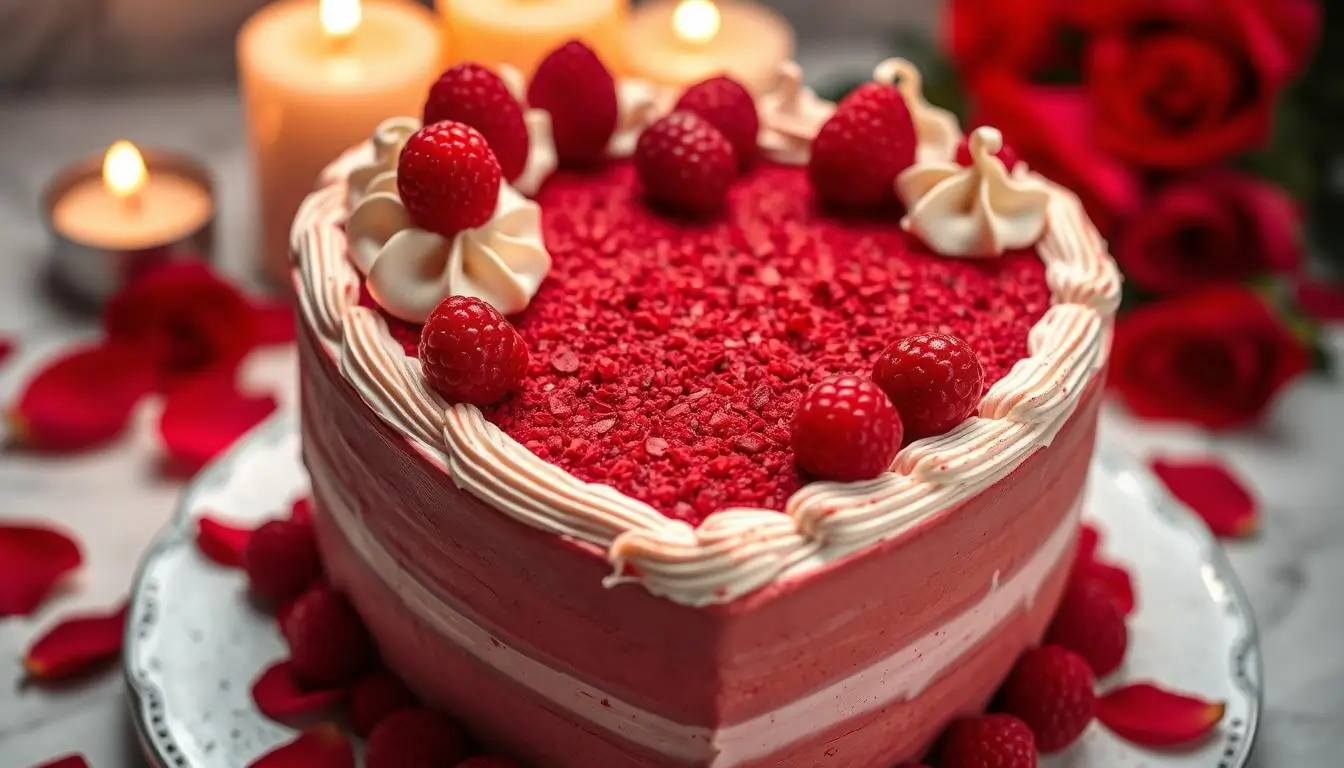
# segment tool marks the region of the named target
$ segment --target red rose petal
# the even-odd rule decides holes
[[[1150,683],[1138,683],[1119,688],[1096,698],[1096,718],[1119,737],[1136,744],[1149,747],[1171,747],[1191,743],[1208,735],[1222,720],[1226,707],[1224,702],[1210,702],[1188,695],[1170,692]]]
[[[267,299],[253,299],[252,306],[257,321],[257,343],[261,346],[274,346],[288,344],[294,342],[297,336],[297,326],[293,306],[287,301],[279,301]]]
[[[1328,284],[1301,279],[1296,285],[1296,301],[1301,310],[1317,320],[1329,322],[1344,322],[1344,284]]]
[[[1076,573],[1078,578],[1085,578],[1097,580],[1109,591],[1123,615],[1128,616],[1133,612],[1136,604],[1135,594],[1130,575],[1126,570],[1118,566],[1094,560],[1089,562],[1080,562]]]
[[[79,614],[65,619],[46,632],[26,652],[23,664],[31,678],[46,680],[58,680],[80,675],[117,658],[121,651],[128,607],[124,604],[107,613]]]
[[[195,380],[173,391],[167,398],[159,424],[160,434],[166,454],[168,467],[175,473],[193,474],[230,446],[240,437],[273,413],[277,403],[271,395],[251,396],[238,391],[232,372],[221,372]]]
[[[154,374],[149,360],[140,352],[123,344],[80,348],[66,353],[50,362],[29,381],[8,413],[12,431],[21,444],[35,449],[51,451],[77,451],[103,444],[119,436],[126,428],[136,405],[155,388]]]
[[[310,523],[312,520],[312,499],[309,497],[301,497],[294,501],[291,507],[290,519],[296,522],[305,523]]]
[[[35,768],[89,768],[89,764],[83,755],[77,754],[70,754],[33,767]]]
[[[1080,529],[1076,559],[1079,564],[1095,561],[1100,543],[1100,534],[1097,528],[1087,523],[1083,523]]]
[[[351,744],[339,728],[331,724],[324,724],[307,730],[295,739],[271,751],[251,763],[248,768],[353,768],[355,764],[354,752]]]
[[[202,554],[216,563],[228,567],[242,567],[245,549],[254,529],[231,525],[207,515],[198,519],[196,542]]]
[[[1258,528],[1258,504],[1246,487],[1223,464],[1209,460],[1197,460],[1189,461],[1158,458],[1151,462],[1151,467],[1173,495],[1199,515],[1206,523],[1215,536],[1222,538],[1242,538],[1252,535]]]
[[[16,348],[16,343],[9,337],[0,335],[0,364],[2,364],[12,355]]]
[[[271,665],[254,681],[251,691],[253,699],[261,713],[272,719],[283,721],[332,707],[340,703],[348,692],[346,688],[318,689],[306,689],[296,680],[290,660],[284,660]]]
[[[82,564],[82,555],[78,544],[63,532],[41,525],[0,524],[0,617],[29,615],[40,606],[58,582]]]

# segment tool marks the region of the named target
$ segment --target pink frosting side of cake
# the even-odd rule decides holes
[[[706,756],[709,742],[848,677],[965,616],[1061,532],[1072,535],[1071,514],[1082,491],[1095,430],[1097,395],[1095,383],[1049,448],[1039,451],[1005,479],[970,501],[935,515],[898,538],[723,605],[698,610],[659,598],[635,586],[601,587],[607,559],[594,547],[520,525],[452,485],[452,480],[365,406],[310,331],[303,333],[305,455],[315,478],[318,509],[344,504],[378,543],[451,612],[489,631],[502,648],[618,699],[607,705],[680,727],[681,738],[703,738]],[[1059,558],[1030,599],[993,626],[976,627],[982,638],[905,699],[872,706],[785,746],[770,759],[726,762],[653,748],[626,739],[517,683],[425,624],[323,511],[318,515],[321,540],[333,578],[351,594],[393,666],[429,700],[457,714],[488,741],[546,765],[713,765],[770,764],[786,754],[804,764],[883,765],[916,756],[952,715],[981,707],[1021,649],[1038,639],[1057,599],[1068,557]]]

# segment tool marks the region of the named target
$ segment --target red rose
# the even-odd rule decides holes
[[[114,297],[108,306],[104,320],[108,341],[113,344],[128,344],[151,355],[158,371],[160,387],[167,388],[206,371],[237,366],[258,341],[257,316],[250,302],[230,284],[217,277],[201,262],[183,261],[167,264],[135,280]]]
[[[1240,281],[1272,272],[1285,272],[1294,269],[1301,259],[1303,247],[1298,231],[1298,218],[1291,200],[1280,190],[1244,175],[1228,171],[1209,171],[1177,181],[1162,189],[1139,214],[1129,222],[1113,253],[1129,279],[1142,288],[1159,293],[1182,291],[1216,282]]]
[[[1056,8],[1059,0],[1022,0],[1018,2],[1005,2],[1001,0],[951,0],[945,4],[946,17],[942,26],[945,32],[944,46],[964,77],[973,77],[986,68],[1002,68],[1018,75],[1025,75],[1048,66],[1058,55],[1055,38],[1060,15]]]
[[[1275,105],[1283,88],[1304,66],[1314,46],[1319,26],[1319,8],[1310,0],[1090,0],[1073,11],[1092,31],[1086,55],[1086,76],[1095,107],[1095,130],[1099,143],[1124,158],[1158,169],[1182,169],[1208,164],[1262,145],[1270,135]]]
[[[1257,294],[1241,286],[1229,285],[1176,297],[1135,309],[1118,317],[1111,358],[1109,384],[1135,415],[1146,418],[1188,421],[1213,429],[1229,428],[1257,418],[1283,386],[1308,369],[1309,352]]]
[[[1104,234],[1110,233],[1117,221],[1127,217],[1136,209],[1140,199],[1139,180],[1132,170],[1096,146],[1089,134],[1090,113],[1087,95],[1077,88],[1032,85],[1003,71],[986,72],[970,84],[976,98],[975,124],[990,125],[1002,131],[1006,140],[1033,169],[1078,194],[1090,216]]]

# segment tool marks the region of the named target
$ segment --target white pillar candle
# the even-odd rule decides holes
[[[793,58],[795,42],[792,29],[782,17],[767,7],[747,0],[657,0],[637,7],[631,17],[628,39],[630,54],[627,68],[630,74],[670,86],[686,86],[719,74],[729,74],[756,95],[767,91],[777,80],[780,66]]]

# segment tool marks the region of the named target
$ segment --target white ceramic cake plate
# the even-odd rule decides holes
[[[195,519],[208,511],[237,521],[254,521],[278,515],[308,489],[300,458],[296,414],[289,412],[275,416],[199,476],[185,492],[174,517],[144,558],[135,584],[124,662],[133,713],[147,756],[160,768],[239,768],[294,735],[291,729],[260,716],[250,700],[250,681],[286,652],[272,618],[252,606],[242,573],[213,565],[194,546]],[[1146,471],[1101,446],[1094,462],[1086,514],[1103,531],[1103,556],[1127,566],[1135,580],[1139,608],[1130,620],[1131,640],[1125,666],[1103,685],[1146,679],[1229,703],[1221,731],[1196,748],[1180,752],[1151,752],[1123,743],[1096,724],[1070,750],[1041,761],[1048,768],[1241,768],[1249,757],[1260,711],[1261,665],[1255,629],[1246,599],[1219,547],[1199,520],[1168,496]]]

